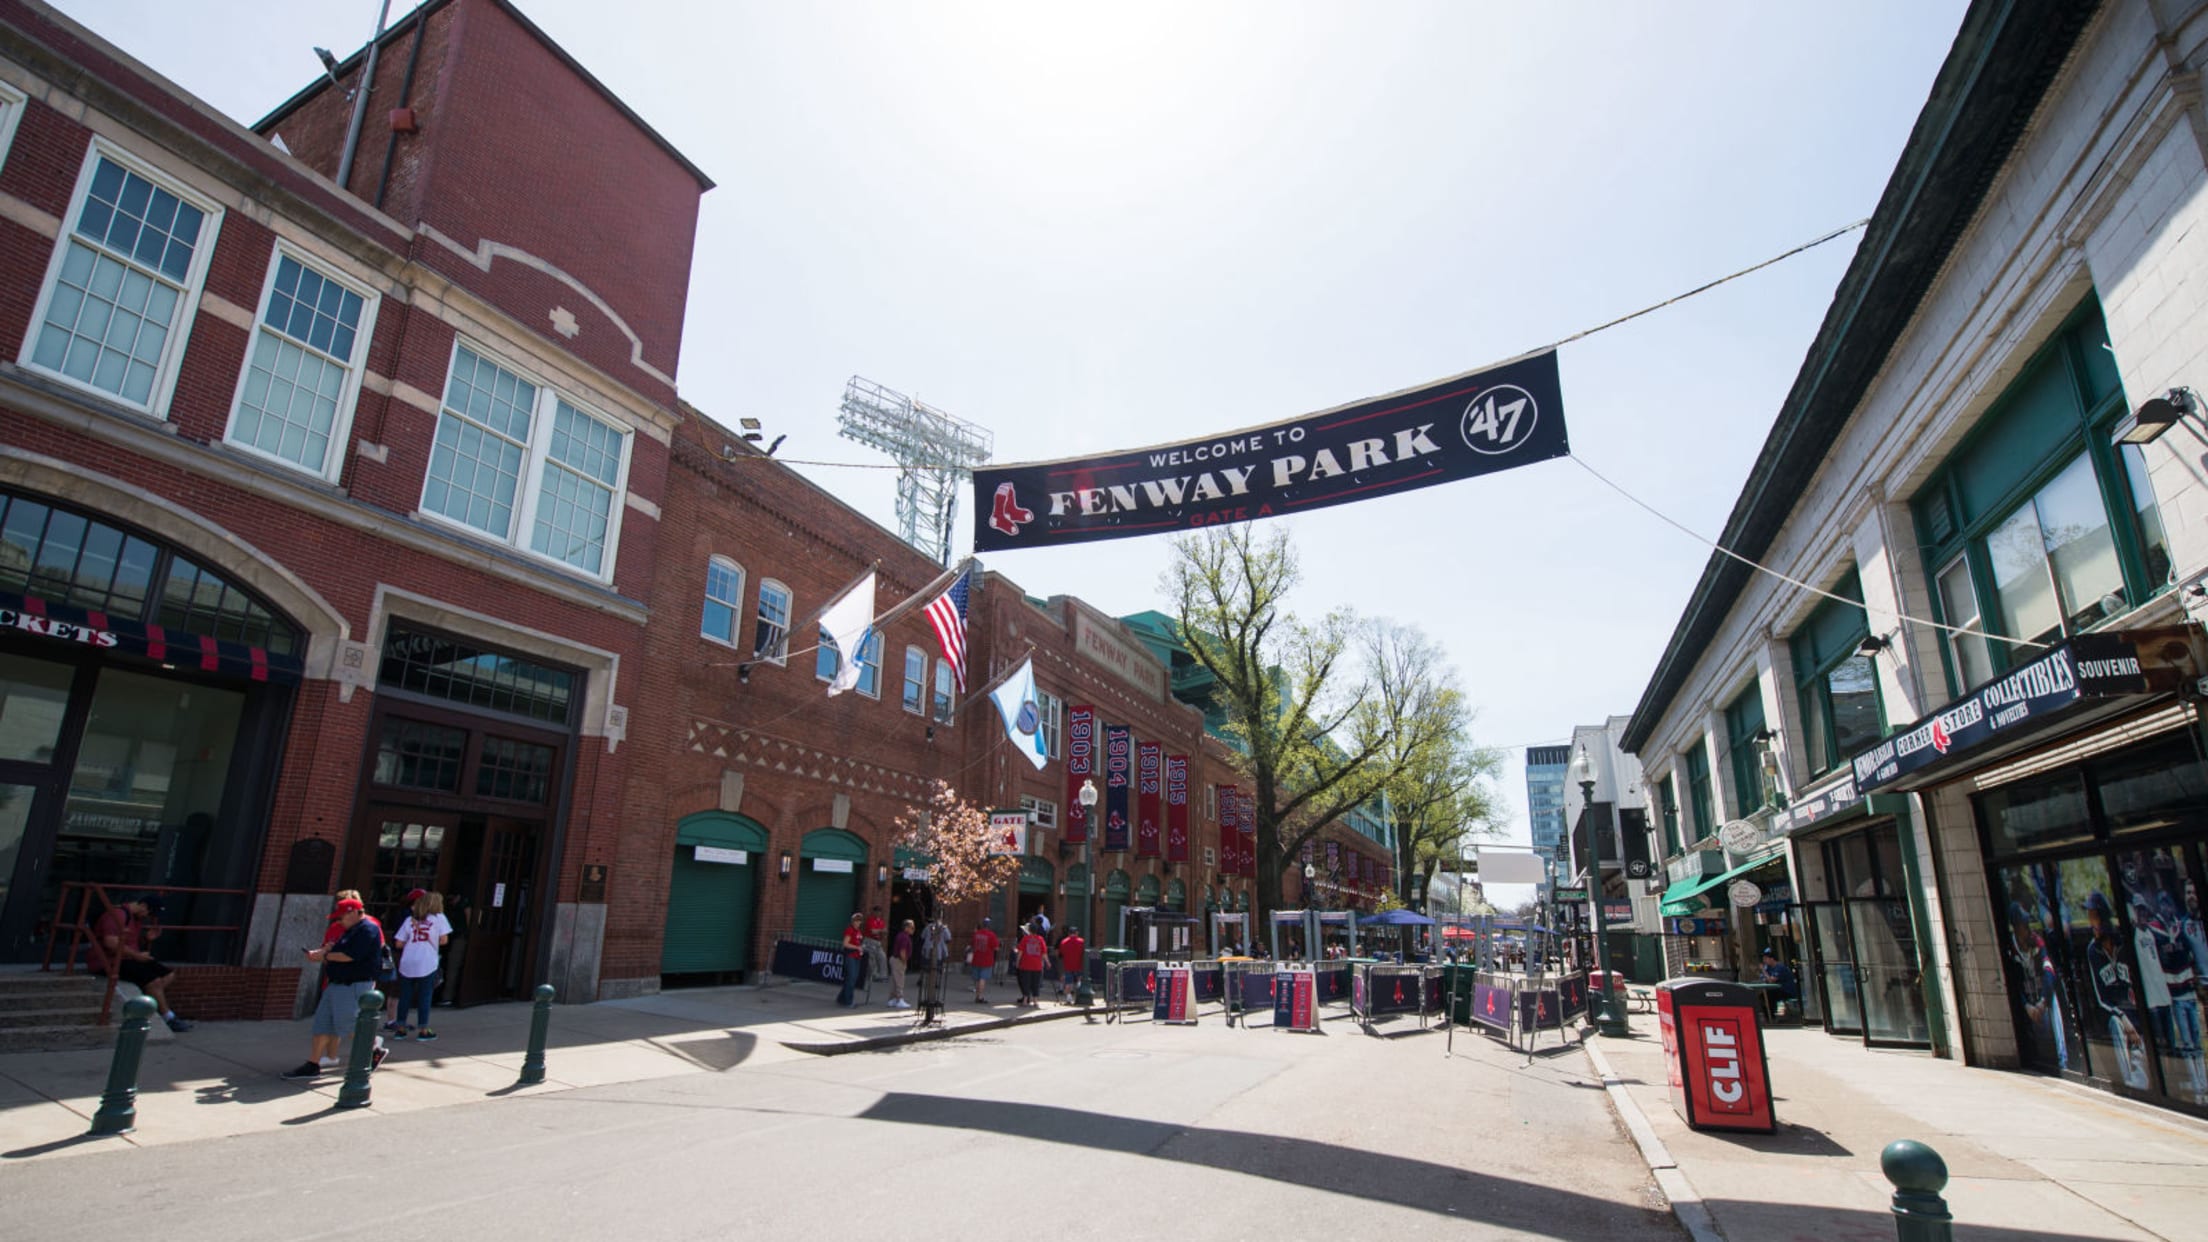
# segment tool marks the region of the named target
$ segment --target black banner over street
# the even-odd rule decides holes
[[[1236,432],[1107,456],[980,468],[975,473],[975,551],[982,552],[1127,537],[1282,515],[1488,474],[1569,453],[1555,353],[1551,350],[1416,389]]]

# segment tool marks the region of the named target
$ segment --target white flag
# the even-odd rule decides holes
[[[836,647],[840,660],[836,673],[829,685],[828,694],[832,697],[853,688],[858,682],[863,645],[874,618],[876,575],[870,570],[861,580],[820,614],[819,624],[827,639]]]
[[[1030,656],[991,693],[991,698],[1002,715],[1008,735],[1016,747],[1040,770],[1047,765],[1048,758]]]

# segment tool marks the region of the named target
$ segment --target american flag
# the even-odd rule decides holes
[[[958,688],[962,693],[966,686],[966,620],[972,571],[969,567],[940,596],[925,608],[925,615],[936,636],[944,658],[952,667]]]

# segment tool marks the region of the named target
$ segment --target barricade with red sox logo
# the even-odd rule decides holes
[[[1682,1119],[1694,1129],[1774,1132],[1775,1123],[1758,1003],[1751,989],[1727,982],[1680,979],[1663,982],[1655,988],[1669,1096]]]

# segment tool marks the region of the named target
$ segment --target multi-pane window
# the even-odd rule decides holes
[[[1061,757],[1061,732],[1062,700],[1037,688],[1036,698],[1042,734],[1046,748],[1045,753],[1048,758]]]
[[[768,579],[760,583],[752,654],[757,658],[781,665],[786,661],[788,629],[794,600],[788,587],[776,580]]]
[[[608,577],[629,433],[577,408],[571,401],[482,356],[466,345],[456,343],[421,508],[597,577]]]
[[[954,693],[954,672],[949,662],[938,659],[935,666],[933,705],[933,718],[940,722],[949,722],[955,706]]]
[[[882,640],[878,630],[869,629],[861,639],[858,673],[855,685],[857,690],[868,697],[879,697],[879,689]],[[828,630],[821,628],[816,651],[816,678],[822,681],[832,681],[841,665],[841,656]]]
[[[1659,790],[1664,849],[1664,855],[1668,857],[1680,854],[1683,849],[1679,824],[1679,808],[1676,795],[1676,781],[1673,775],[1667,774],[1660,783]]]
[[[1946,649],[1953,690],[1980,684],[2035,656],[2044,646],[2093,627],[2147,600],[2169,584],[2171,560],[2164,527],[2136,449],[2111,443],[2111,429],[2127,404],[2106,346],[2106,331],[2097,306],[2088,304],[2030,362],[1912,503],[1942,623],[1964,632],[1947,634]]]
[[[0,81],[0,167],[4,167],[19,122],[26,103],[26,96],[20,91]]]
[[[1692,834],[1696,840],[1706,836],[1716,830],[1710,767],[1703,738],[1698,737],[1685,755],[1690,810],[1692,814]]]
[[[470,642],[392,624],[386,636],[378,676],[379,686],[436,699],[561,725],[568,724],[576,697],[578,674],[542,664],[532,659],[479,647]]]
[[[357,380],[372,325],[373,299],[279,249],[272,267],[245,372],[234,403],[228,436],[232,443],[281,460],[333,481],[341,469],[343,442],[357,394]]]
[[[1738,814],[1744,815],[1759,809],[1766,800],[1763,777],[1760,734],[1764,732],[1765,718],[1759,684],[1751,683],[1747,690],[1727,707],[1725,714],[1728,738],[1728,757],[1734,802]]]
[[[1850,571],[1833,592],[1844,599],[1827,601],[1811,614],[1788,641],[1794,665],[1803,729],[1803,755],[1812,776],[1831,770],[1877,742],[1885,731],[1873,660],[1859,650],[1869,633],[1867,614],[1861,604],[1860,576]]]
[[[56,250],[23,359],[27,365],[103,393],[151,414],[173,378],[182,327],[196,300],[221,213],[126,162],[96,143],[72,205],[69,230]]]
[[[701,636],[732,645],[736,639],[737,621],[740,615],[743,584],[743,571],[731,561],[717,556],[709,559],[700,628]]]
[[[1031,826],[1036,829],[1047,830],[1055,830],[1058,822],[1058,803],[1023,794],[1020,798],[1020,804],[1029,814]],[[1032,833],[1030,837],[1031,843],[1037,839]]]
[[[902,699],[904,710],[917,714],[925,712],[926,683],[928,662],[925,653],[918,646],[908,646],[905,653]]]

